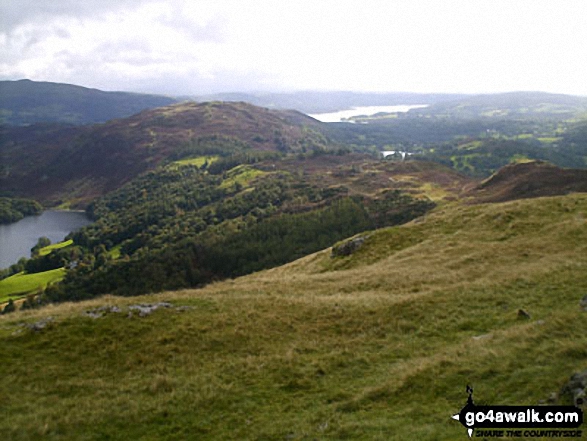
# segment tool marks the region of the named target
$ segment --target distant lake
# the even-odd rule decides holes
[[[0,225],[0,268],[6,268],[15,263],[22,257],[30,258],[30,249],[35,246],[39,238],[44,236],[49,238],[53,244],[60,242],[71,232],[91,223],[87,216],[83,212],[61,211],[46,211],[38,216],[30,216],[12,224]]]
[[[405,105],[383,106],[372,106],[356,107],[351,109],[328,113],[312,114],[310,116],[322,122],[342,122],[343,119],[347,119],[356,116],[364,115],[369,116],[379,113],[387,113],[406,112],[412,109],[427,107],[428,105],[423,104],[421,105]]]

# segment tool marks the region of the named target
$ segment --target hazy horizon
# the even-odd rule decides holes
[[[417,92],[402,90],[364,91],[355,90],[321,89],[307,89],[289,90],[285,89],[263,90],[228,90],[190,94],[183,94],[161,93],[147,90],[141,91],[112,88],[114,89],[102,88],[75,83],[65,83],[41,79],[21,78],[1,78],[0,81],[25,81],[29,80],[34,82],[43,83],[63,84],[98,90],[106,92],[115,92],[147,94],[166,96],[173,98],[191,98],[222,95],[247,95],[263,97],[265,95],[277,95],[281,94],[285,95],[289,94],[293,95],[306,93],[310,94],[333,93],[367,95],[391,95],[395,94],[416,95],[461,95],[466,96],[489,95],[526,93],[540,93],[556,95],[564,95],[582,97],[587,97],[587,94],[574,94],[553,92],[549,92],[542,90],[515,90],[492,92],[473,92],[469,93],[447,92]]]
[[[219,0],[214,1],[110,0],[93,1],[57,0],[47,4],[33,0],[5,0],[0,5],[0,80],[26,79],[73,84],[103,90],[191,96],[219,93],[285,93],[309,91],[375,93],[448,93],[477,94],[531,91],[587,96],[587,60],[580,42],[587,40],[587,28],[583,26],[583,1],[562,2],[519,0],[515,2],[500,0],[389,1],[373,0],[361,3],[331,0],[290,2]]]

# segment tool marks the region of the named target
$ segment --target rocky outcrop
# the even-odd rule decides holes
[[[85,314],[86,315],[90,317],[95,319],[100,318],[109,313],[119,313],[121,312],[120,308],[114,305],[115,306],[104,306],[90,310],[86,311]]]
[[[562,401],[571,402],[577,406],[583,406],[586,404],[587,370],[586,370],[573,374],[570,379],[561,389],[559,395],[559,399]]]
[[[129,317],[133,316],[132,315],[132,311],[138,312],[139,317],[143,317],[149,315],[154,311],[160,308],[169,308],[173,306],[170,302],[160,302],[153,304],[145,304],[131,305],[128,307],[129,311]]]
[[[28,324],[26,326],[30,329],[37,332],[45,328],[49,323],[53,321],[53,317],[47,317],[37,322]]]
[[[335,257],[348,256],[352,254],[358,250],[364,243],[367,238],[366,236],[360,236],[345,241],[339,244],[334,245],[332,249],[331,257]]]

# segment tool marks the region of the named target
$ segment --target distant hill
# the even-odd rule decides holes
[[[67,200],[81,206],[93,198],[117,188],[143,172],[154,168],[166,160],[191,155],[190,150],[209,153],[217,151],[227,153],[222,149],[280,152],[310,151],[323,148],[328,142],[316,129],[321,124],[299,112],[270,110],[243,103],[184,103],[145,111],[128,118],[114,120],[94,126],[73,127],[43,124],[26,127],[0,127],[0,192],[6,196],[26,196],[54,206]]]
[[[381,106],[417,104],[430,104],[466,98],[469,95],[455,94],[428,94],[401,92],[389,93],[374,93],[339,91],[328,92],[308,91],[300,91],[288,93],[223,93],[192,97],[198,101],[242,101],[267,108],[294,109],[306,113],[323,113],[363,106]]]
[[[0,81],[0,123],[14,125],[27,125],[39,122],[55,122],[73,124],[86,124],[104,122],[112,119],[126,117],[137,113],[143,110],[168,105],[178,101],[173,98],[162,96],[121,92],[108,92],[67,84],[44,82],[37,82],[29,80]]]
[[[567,119],[587,111],[587,97],[539,92],[510,92],[512,93],[491,94],[472,96],[449,101],[438,102],[426,108],[418,109],[409,112],[415,115],[426,115],[445,116],[453,118],[478,118],[482,117],[491,118],[534,118],[538,117]]]

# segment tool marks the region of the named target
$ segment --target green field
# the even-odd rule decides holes
[[[579,303],[587,291],[587,194],[468,206],[446,204],[413,223],[370,233],[360,249],[348,257],[332,258],[328,249],[284,266],[198,289],[131,298],[109,297],[0,316],[0,395],[2,399],[1,439],[96,440],[160,439],[173,440],[467,440],[465,429],[450,417],[466,403],[465,385],[473,385],[477,404],[531,405],[557,392],[573,373],[585,369],[587,357],[587,321]],[[128,316],[130,304],[165,301],[189,309],[163,308],[146,317]],[[118,305],[122,310],[97,319],[86,316],[84,311],[104,305]],[[54,321],[37,333],[19,325],[23,322],[36,322],[50,316]],[[531,318],[519,318],[518,309],[526,310]]]
[[[206,163],[211,164],[219,158],[218,156],[199,156],[199,157],[184,159],[172,162],[172,163],[180,166],[185,165],[192,165],[198,167],[202,167]]]
[[[64,248],[73,244],[73,240],[69,240],[65,241],[54,244],[44,247],[39,250],[39,254],[40,256],[44,256],[55,250]]]
[[[115,260],[121,257],[121,245],[117,245],[108,251],[108,253],[111,258]]]
[[[245,188],[248,187],[249,183],[257,177],[266,174],[264,171],[258,170],[246,165],[240,165],[233,168],[227,172],[227,176],[220,186],[220,188],[229,188],[233,187],[238,184]]]
[[[19,273],[0,281],[0,304],[8,301],[9,298],[15,298],[23,296],[30,292],[33,292],[50,284],[61,280],[65,274],[65,268],[61,268],[44,272],[31,274]]]

